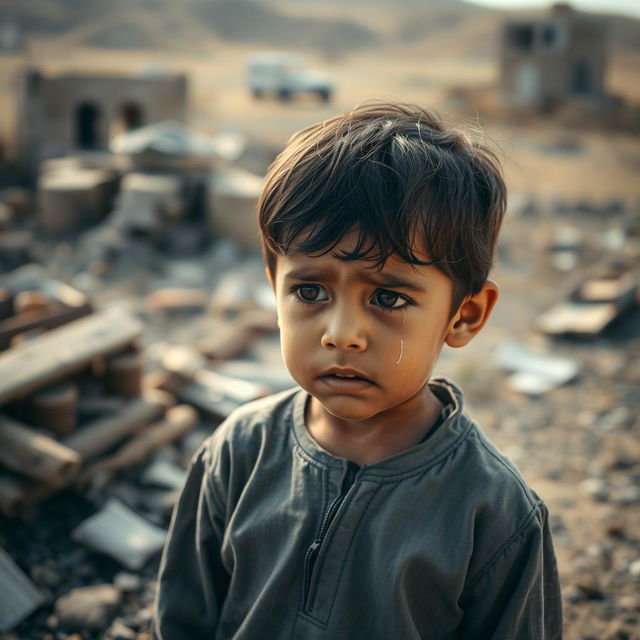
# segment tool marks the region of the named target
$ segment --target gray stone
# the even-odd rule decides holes
[[[609,493],[607,483],[603,480],[599,478],[588,478],[581,483],[581,487],[584,493],[593,499],[600,502],[606,502],[609,498]]]
[[[61,581],[61,577],[56,570],[46,565],[34,565],[31,569],[31,576],[34,582],[39,586],[54,587],[58,586]]]
[[[54,606],[60,627],[95,630],[101,630],[107,627],[116,614],[121,600],[121,592],[111,584],[102,584],[74,589],[57,600]]]
[[[118,618],[113,623],[106,633],[106,638],[109,640],[135,640],[136,636],[135,631],[127,626],[122,619]]]
[[[142,578],[136,574],[128,572],[119,572],[114,578],[113,584],[122,592],[130,592],[139,590],[142,586]]]

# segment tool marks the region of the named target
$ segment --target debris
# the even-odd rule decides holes
[[[577,360],[543,354],[535,353],[513,340],[500,345],[495,355],[497,364],[503,369],[512,373],[507,382],[513,389],[529,395],[540,395],[556,387],[566,384],[577,377],[581,369],[581,365]]]
[[[162,421],[145,427],[112,455],[103,458],[87,469],[82,475],[86,478],[90,478],[99,473],[111,475],[121,469],[131,466],[144,460],[154,451],[160,447],[171,442],[180,437],[193,428],[197,421],[197,414],[192,407],[184,405],[178,405],[168,410],[165,417]]]
[[[607,502],[609,499],[609,489],[606,481],[599,478],[586,478],[581,484],[582,489],[586,495],[599,502]]]
[[[125,351],[109,357],[106,360],[104,379],[107,390],[114,394],[129,398],[137,397],[142,393],[143,361],[142,353],[136,349],[129,349]]]
[[[106,633],[105,638],[108,640],[136,640],[137,635],[134,630],[127,626],[122,619],[116,619],[109,628]]]
[[[111,140],[110,147],[113,153],[132,155],[153,153],[161,155],[199,157],[213,159],[219,155],[220,145],[215,139],[200,133],[196,133],[177,121],[167,120],[121,132]]]
[[[86,520],[73,530],[72,536],[74,540],[113,557],[130,570],[140,570],[151,557],[160,551],[164,543],[165,531],[151,524],[124,505],[118,499],[110,498],[101,511]]]
[[[60,171],[53,171],[41,175],[38,182],[38,220],[40,229],[47,234],[54,236],[61,236],[94,225],[104,218],[109,211],[111,199],[115,190],[116,182],[112,173],[106,171],[83,169],[67,169]]]
[[[199,350],[210,360],[227,360],[237,356],[244,352],[257,337],[263,334],[277,331],[277,318],[274,311],[265,309],[253,309],[240,313],[233,322],[223,327],[211,337],[201,342],[198,346]]]
[[[283,364],[271,364],[249,360],[236,360],[230,359],[215,364],[215,371],[220,374],[244,380],[265,386],[272,393],[274,393],[288,389],[295,386],[295,382],[286,368]]]
[[[208,293],[205,289],[168,288],[157,290],[147,295],[145,299],[145,306],[151,312],[190,311],[201,311],[206,307],[208,300]]]
[[[0,266],[4,270],[9,271],[31,262],[33,258],[31,248],[33,244],[32,234],[26,231],[5,231],[0,234]]]
[[[28,399],[28,413],[31,419],[31,423],[38,427],[44,428],[58,435],[64,435],[74,430],[76,426],[76,422],[78,391],[76,385],[69,382],[62,382],[55,385],[50,386],[33,393]]]
[[[67,375],[80,370],[98,356],[119,350],[132,344],[141,333],[142,325],[138,320],[121,309],[113,307],[57,328],[38,337],[0,354],[0,404],[5,403],[19,395],[38,389]]]
[[[581,247],[583,240],[582,232],[576,227],[564,226],[556,230],[550,243],[549,248],[552,252],[552,260],[554,265],[558,270],[565,271],[570,271],[577,265],[578,259],[578,253]]]
[[[262,177],[241,169],[228,167],[218,169],[209,180],[208,189],[208,212],[207,216],[209,228],[214,237],[224,237],[232,240],[244,248],[256,251],[260,249],[258,227],[255,212],[258,199],[262,190],[264,181]]]
[[[81,458],[78,453],[54,439],[8,417],[0,414],[0,462],[9,469],[16,471],[34,479],[47,480],[54,477],[64,479],[72,477],[79,467]]]
[[[199,366],[203,359],[197,353],[187,349],[179,347],[169,350],[163,361],[164,368],[176,377],[172,380],[168,380],[166,390],[174,393],[181,401],[194,406],[208,416],[214,418],[225,418],[232,411],[247,402],[268,395],[270,389],[264,385],[225,375],[216,372]]]
[[[108,224],[126,234],[144,234],[156,240],[160,239],[166,231],[167,223],[178,219],[182,216],[185,206],[181,194],[182,181],[179,177],[172,175],[157,175],[138,173],[130,173],[123,178],[115,209],[108,218]]]
[[[59,598],[55,603],[55,610],[59,626],[66,629],[79,630],[102,631],[107,627],[116,614],[122,598],[120,591],[111,584],[100,584],[73,589],[67,594]]]
[[[113,584],[122,592],[131,592],[136,591],[142,588],[142,578],[137,574],[122,571],[114,576]]]
[[[151,421],[161,416],[165,409],[164,405],[154,399],[147,397],[132,400],[128,403],[115,415],[101,418],[84,426],[62,440],[63,444],[81,455],[84,460],[90,460],[104,453],[117,443],[139,430]]]
[[[536,325],[537,329],[549,335],[560,335],[567,334],[588,337],[597,336],[617,317],[635,305],[638,286],[637,277],[633,270],[622,264],[614,264],[607,267],[599,267],[592,276],[586,279],[572,291],[567,300],[556,305],[537,318]]]
[[[253,262],[239,269],[227,270],[220,279],[212,295],[209,307],[209,311],[216,314],[239,313],[250,310],[263,309],[268,309],[275,312],[275,300],[273,291],[264,274],[264,269],[259,263]]]
[[[2,596],[0,600],[0,633],[7,632],[28,616],[44,602],[44,597],[5,551],[0,546],[0,592]]]
[[[147,467],[140,477],[143,483],[175,490],[179,489],[183,486],[185,471],[181,467],[164,459],[159,459],[155,458]]]

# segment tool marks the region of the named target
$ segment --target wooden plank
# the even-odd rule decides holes
[[[142,323],[124,309],[112,308],[75,321],[53,330],[0,354],[0,405],[81,369],[95,357],[117,351],[129,345],[142,334]]]
[[[87,482],[98,473],[105,474],[110,477],[118,470],[132,466],[145,460],[160,447],[170,443],[183,436],[197,424],[197,411],[188,405],[178,405],[168,410],[164,419],[145,428],[126,443],[113,455],[99,460],[81,475],[80,483]]]
[[[70,307],[58,304],[54,304],[43,310],[24,312],[6,319],[0,322],[0,350],[9,348],[11,339],[16,335],[37,328],[52,329],[87,315],[93,311],[92,305],[87,304],[76,307]]]
[[[81,462],[81,458],[79,454],[56,440],[40,432],[9,417],[0,414],[0,462],[10,469],[35,479],[44,480],[57,476],[69,477],[77,471]]]
[[[79,453],[84,461],[102,454],[120,441],[139,431],[147,424],[163,415],[165,407],[154,399],[139,398],[131,401],[115,414],[116,415],[99,418],[66,436],[62,441],[65,446]]]

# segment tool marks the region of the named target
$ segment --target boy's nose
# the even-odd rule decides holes
[[[338,349],[352,351],[364,351],[367,347],[367,339],[363,320],[358,318],[358,314],[350,313],[345,309],[332,315],[323,333],[321,340],[322,346],[327,349]]]

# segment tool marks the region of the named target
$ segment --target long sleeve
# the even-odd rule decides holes
[[[211,464],[210,451],[206,443],[192,459],[180,497],[174,510],[161,561],[154,613],[153,632],[155,640],[195,640],[214,637],[229,582],[229,576],[221,561],[220,550],[224,527],[224,509],[214,490],[213,482],[208,472]]]
[[[562,610],[559,580],[548,521],[548,513],[544,504],[540,503],[517,532],[498,549],[493,559],[467,587],[463,600],[464,620],[457,637],[466,640],[560,640],[562,636]]]

